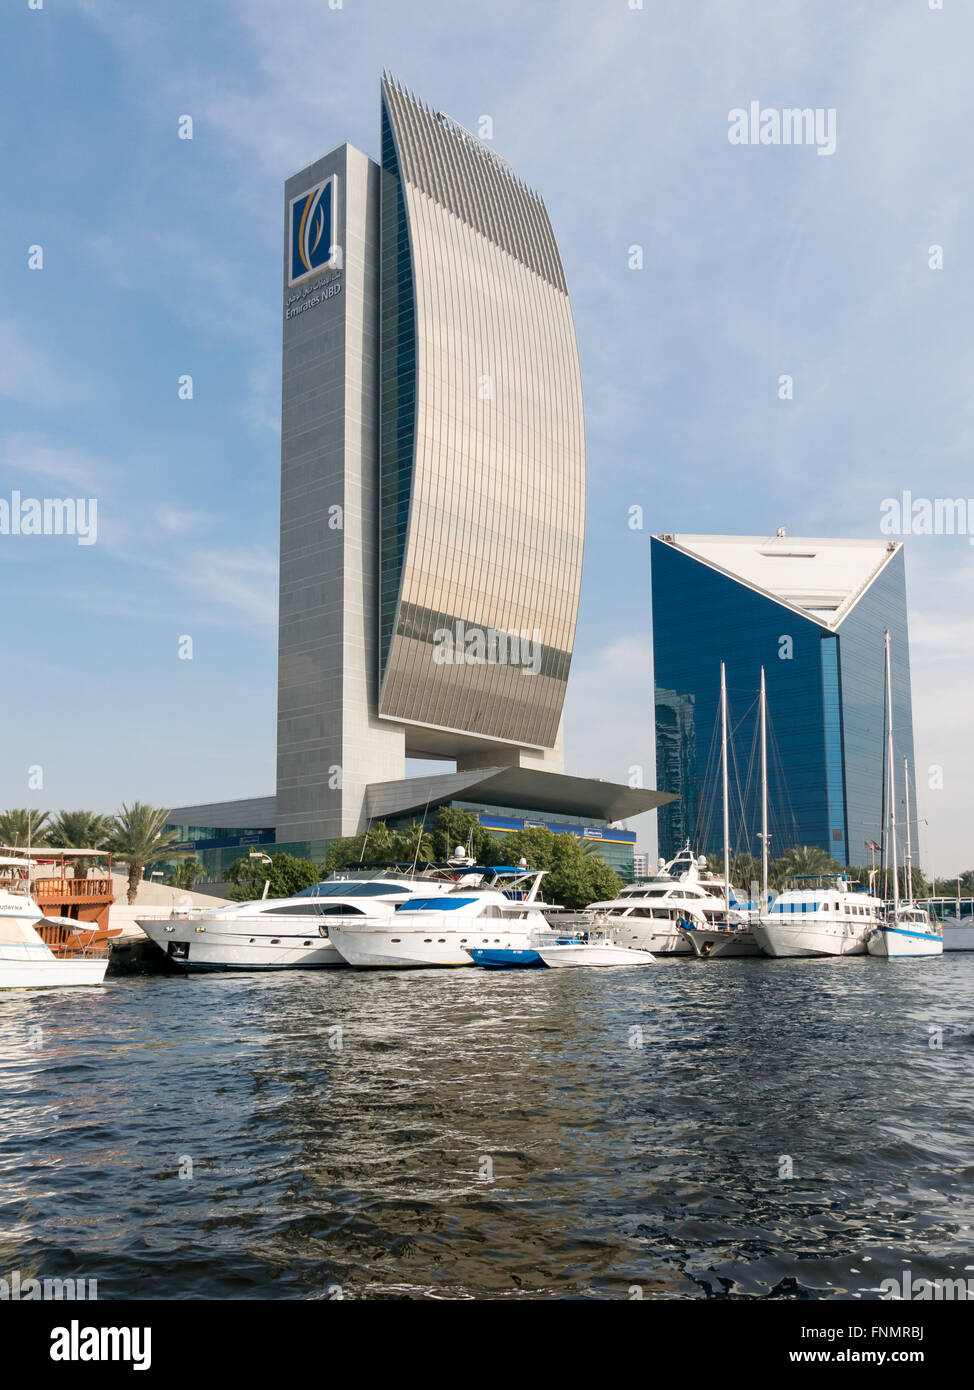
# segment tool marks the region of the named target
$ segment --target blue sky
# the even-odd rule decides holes
[[[648,537],[655,531],[878,535],[881,501],[906,489],[929,498],[974,495],[972,206],[968,171],[974,12],[958,0],[755,0],[668,0],[532,3],[395,0],[208,1],[88,0],[9,0],[0,19],[5,110],[0,217],[0,495],[98,497],[98,543],[84,548],[68,537],[0,537],[5,626],[7,737],[0,752],[2,804],[115,808],[124,798],[171,804],[272,792],[274,783],[282,184],[285,177],[345,139],[376,156],[381,68],[471,129],[490,114],[496,148],[544,195],[559,239],[575,311],[585,386],[590,488],[583,602],[566,718],[567,770],[624,780],[635,763],[654,773]],[[907,553],[923,857],[942,875],[974,864],[969,793],[974,777],[968,714],[974,629],[968,537],[912,537]],[[827,158],[808,147],[730,145],[727,113],[755,99],[767,107],[836,108],[837,150]],[[44,246],[44,270],[26,268],[30,245]],[[780,375],[794,376],[794,401],[778,400]],[[181,374],[194,376],[194,400],[177,399]],[[194,140],[178,140],[178,119],[193,116]],[[928,268],[932,244],[944,246],[944,270]],[[631,506],[644,507],[644,531],[628,527]],[[178,660],[181,636],[193,637],[194,660]],[[943,790],[928,789],[932,765],[943,767]],[[43,790],[27,787],[32,766],[43,768]],[[628,268],[632,245],[642,246],[643,269]]]

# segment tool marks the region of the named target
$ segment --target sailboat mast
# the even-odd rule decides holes
[[[887,759],[889,768],[890,838],[890,863],[893,885],[894,914],[899,906],[899,893],[896,838],[894,748],[893,733],[893,714],[890,647],[890,633],[887,628],[884,635],[885,643],[886,689],[888,737]]]
[[[909,768],[908,757],[904,756],[905,807],[906,827],[905,863],[906,873],[906,893],[908,901],[913,901],[912,844],[911,837],[911,814]]]
[[[762,896],[761,911],[767,911],[768,887],[768,863],[769,857],[768,834],[768,795],[767,772],[767,713],[765,669],[762,665],[761,672],[760,701],[761,765],[762,861]]]
[[[721,678],[721,722],[723,821],[723,843],[725,898],[728,909],[730,905],[730,888],[729,807],[728,774],[727,694],[726,687],[726,666],[722,661],[720,670]]]

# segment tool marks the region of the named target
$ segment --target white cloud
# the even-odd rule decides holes
[[[75,403],[83,396],[83,386],[27,335],[23,326],[12,320],[2,320],[0,324],[0,396],[26,406],[48,409]]]

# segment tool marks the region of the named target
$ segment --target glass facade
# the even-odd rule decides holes
[[[719,767],[719,663],[726,663],[730,738],[731,851],[760,855],[760,791],[758,749],[758,697],[761,667],[765,668],[769,718],[769,822],[772,858],[794,845],[818,845],[842,864],[868,862],[867,840],[883,841],[884,629],[889,626],[893,645],[895,754],[902,797],[902,757],[913,752],[903,549],[892,555],[835,631],[655,537],[651,542],[658,786],[680,798],[658,810],[659,851],[669,859],[688,839],[698,854],[722,851],[722,814]]]
[[[487,145],[385,79],[382,84],[381,437],[380,716],[434,729],[456,731],[538,748],[555,747],[578,614],[584,526],[585,452],[580,371],[572,316],[562,265],[544,204]],[[442,661],[444,632],[456,646]],[[410,747],[421,750],[420,733],[410,732]]]
[[[408,230],[399,164],[387,111],[383,102],[381,117],[381,152],[380,369],[380,511],[379,644],[381,671],[385,669],[396,614],[406,541],[414,448],[416,387],[416,348],[415,315]]]

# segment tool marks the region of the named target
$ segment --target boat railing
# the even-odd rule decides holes
[[[35,930],[54,955],[60,958],[75,956],[87,958],[105,958],[109,953],[108,940],[94,941],[99,927],[97,923],[80,922],[74,927],[69,927],[67,924],[43,920],[34,924]]]

